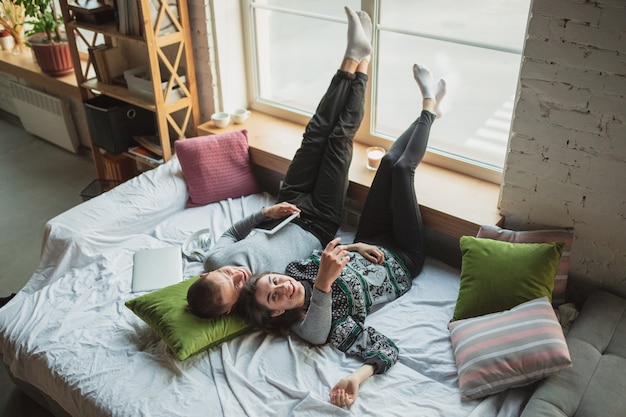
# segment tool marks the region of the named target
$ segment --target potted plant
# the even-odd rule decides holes
[[[13,0],[0,0],[0,24],[3,28],[0,32],[0,43],[3,50],[12,49],[13,53],[17,54],[21,53],[24,47],[23,30],[24,18],[24,7],[16,4]]]
[[[61,30],[63,27],[63,21],[56,9],[55,0],[14,0],[17,5],[22,5],[24,8],[26,19],[25,23],[31,25],[26,33],[27,37],[27,43],[32,49],[38,64],[43,71],[48,74],[54,76],[58,76],[67,74],[73,71],[73,65],[69,46],[65,33]]]

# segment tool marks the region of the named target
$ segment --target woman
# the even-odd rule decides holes
[[[347,46],[340,67],[305,130],[301,146],[294,156],[278,195],[278,203],[242,219],[225,232],[211,249],[204,261],[205,272],[189,289],[187,298],[190,311],[201,317],[210,318],[225,314],[230,314],[239,297],[243,284],[251,274],[269,270],[283,270],[290,261],[308,256],[315,249],[320,249],[333,238],[340,224],[341,213],[348,185],[348,170],[352,159],[353,139],[363,117],[364,98],[371,47],[371,19],[365,12],[355,10],[345,7],[348,23]],[[297,212],[300,216],[274,235],[251,233],[255,226],[268,219],[279,219]]]
[[[399,298],[411,288],[413,278],[421,271],[424,261],[423,225],[414,190],[414,173],[426,150],[431,125],[436,117],[441,115],[439,104],[445,93],[445,82],[441,79],[436,86],[427,68],[417,64],[413,68],[414,76],[423,96],[422,114],[396,141],[382,160],[365,202],[354,244],[340,245],[337,238],[328,243],[321,255],[318,250],[306,260],[289,263],[285,274],[267,273],[251,277],[245,284],[240,300],[241,308],[248,319],[260,327],[274,333],[285,334],[291,331],[311,343],[318,344],[329,342],[347,354],[355,355],[363,359],[363,366],[337,383],[330,392],[330,401],[337,406],[350,406],[356,398],[360,384],[373,374],[386,372],[397,360],[399,350],[392,341],[374,329],[363,324],[372,307]]]

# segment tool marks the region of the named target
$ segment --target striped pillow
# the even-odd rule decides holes
[[[566,302],[566,291],[572,242],[573,240],[573,229],[569,228],[526,231],[516,231],[500,228],[496,226],[484,225],[479,230],[476,237],[481,238],[486,238],[514,243],[542,243],[563,242],[564,246],[559,262],[552,293],[552,305],[556,307]]]
[[[562,329],[547,297],[543,297],[520,304],[510,310],[452,322],[448,325],[459,378],[459,386],[464,399],[477,399],[515,387],[526,385],[567,368],[571,366],[571,359]]]

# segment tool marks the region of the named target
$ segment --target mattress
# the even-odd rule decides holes
[[[400,350],[400,360],[387,374],[370,377],[361,387],[358,398],[349,411],[329,404],[329,391],[338,380],[360,366],[360,362],[329,346],[312,346],[294,336],[284,338],[253,331],[182,362],[177,361],[159,337],[124,305],[125,301],[138,295],[131,293],[132,257],[136,250],[182,244],[195,231],[209,227],[214,239],[240,218],[274,202],[272,195],[262,193],[185,210],[186,188],[177,159],[171,161],[48,221],[43,239],[41,262],[28,283],[0,312],[0,351],[4,364],[14,379],[49,399],[71,416],[319,416],[374,415],[397,416],[518,416],[526,394],[515,389],[482,400],[461,401],[455,364],[446,326],[453,312],[459,285],[459,271],[433,259],[427,259],[423,272],[414,278],[412,289],[405,295],[368,316],[366,324],[374,326],[395,341]],[[184,261],[184,278],[194,277],[202,271],[202,263]],[[344,228],[340,233],[348,240],[353,233]]]

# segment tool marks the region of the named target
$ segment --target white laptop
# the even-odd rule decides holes
[[[178,283],[182,281],[182,259],[181,248],[177,246],[142,250],[135,252],[134,257],[132,287],[132,292],[141,292],[150,291]]]

